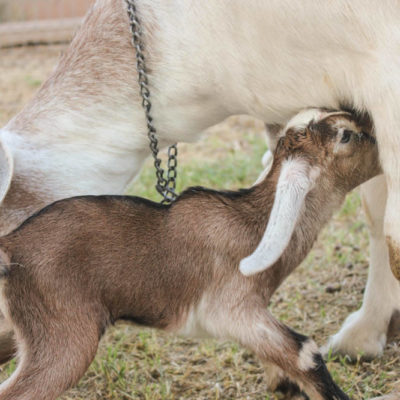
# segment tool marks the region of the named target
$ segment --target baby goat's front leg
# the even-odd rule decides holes
[[[275,389],[279,389],[280,384],[290,383],[291,389],[296,386],[292,382],[296,382],[300,388],[312,399],[324,400],[349,399],[333,381],[328,371],[316,344],[309,338],[297,333],[278,321],[266,310],[257,304],[247,303],[233,308],[228,322],[225,314],[223,323],[226,336],[237,341],[255,353],[262,362],[274,365],[286,373],[290,381],[286,377],[279,383],[275,382]]]
[[[295,400],[309,400],[309,397],[301,390],[300,386],[287,375],[283,370],[272,363],[264,362],[263,365],[266,377],[266,381],[268,389],[272,392],[278,392],[284,395],[284,399],[289,398]]]

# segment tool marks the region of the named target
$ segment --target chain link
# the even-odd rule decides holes
[[[159,152],[157,134],[157,132],[154,126],[151,112],[152,106],[150,99],[149,79],[146,69],[146,63],[145,59],[141,25],[137,12],[135,4],[135,0],[126,0],[132,35],[132,44],[136,51],[138,78],[142,103],[145,113],[151,152],[153,156],[157,179],[156,190],[163,197],[162,204],[171,204],[176,198],[177,160],[178,150],[176,144],[168,148],[168,169],[166,179],[164,176],[164,171],[161,166],[161,160],[158,156]]]

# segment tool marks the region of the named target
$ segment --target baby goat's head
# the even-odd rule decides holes
[[[287,125],[278,141],[275,151],[273,167],[283,172],[284,168],[289,169],[287,164],[291,163],[293,169],[297,170],[296,164],[304,165],[299,170],[304,172],[306,178],[315,184],[318,179],[323,180],[325,185],[330,186],[333,191],[346,193],[357,186],[374,176],[380,171],[376,141],[372,132],[372,125],[367,118],[359,119],[348,112],[323,112],[313,109],[300,113]]]
[[[277,261],[289,243],[297,222],[304,211],[308,200],[313,199],[320,209],[315,209],[315,213],[331,212],[335,205],[339,205],[347,192],[381,172],[376,142],[372,130],[372,124],[368,118],[359,118],[347,112],[329,112],[316,109],[304,111],[291,120],[283,130],[275,149],[274,160],[269,177],[276,177],[277,183],[274,203],[265,233],[255,252],[241,262],[240,269],[244,275],[251,275],[266,269]]]

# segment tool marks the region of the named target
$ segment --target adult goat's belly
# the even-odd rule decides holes
[[[220,78],[223,83],[226,78],[226,99],[228,104],[230,96],[236,97],[241,96],[249,114],[256,115],[268,122],[282,122],[303,107],[322,106],[336,108],[342,104],[367,108],[373,94],[381,89],[381,76],[397,74],[396,58],[400,60],[400,33],[397,28],[400,24],[400,11],[391,9],[390,5],[383,4],[379,6],[379,14],[375,2],[364,1],[346,2],[337,0],[330,3],[328,7],[318,1],[266,3],[249,5],[241,15],[245,31],[240,37],[226,29],[229,34],[223,40],[224,45],[218,48],[229,71],[222,70]],[[232,83],[232,76],[241,77]],[[235,38],[234,44],[231,35]]]

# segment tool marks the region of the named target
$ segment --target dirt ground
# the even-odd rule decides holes
[[[276,395],[268,394],[261,365],[246,351],[231,343],[220,343],[213,341],[196,341],[177,338],[150,330],[143,330],[124,324],[120,324],[108,331],[102,342],[96,359],[88,372],[77,387],[65,394],[63,399],[276,399]],[[337,331],[347,315],[361,305],[368,269],[368,238],[358,192],[349,196],[343,208],[323,232],[309,257],[282,286],[273,298],[272,310],[275,315],[295,329],[314,338],[321,346],[329,336]],[[4,125],[31,97],[52,70],[59,55],[65,48],[60,46],[0,49],[0,126]],[[328,366],[336,381],[355,399],[366,399],[400,389],[399,371],[400,365],[399,339],[391,338],[381,359],[370,361],[359,360],[353,364],[341,357],[330,360]],[[262,122],[238,116],[213,129],[199,144],[181,146],[181,163],[189,170],[191,165],[223,159],[231,160],[226,154],[251,154],[254,143],[262,145]],[[5,378],[16,365],[12,363],[3,368],[1,378]],[[245,182],[249,184],[257,173],[256,169]]]

